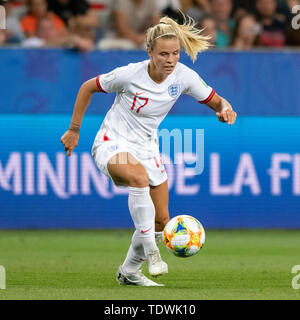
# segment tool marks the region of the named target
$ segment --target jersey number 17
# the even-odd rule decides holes
[[[134,109],[136,105],[137,99],[142,101],[143,102],[144,100],[144,103],[136,109],[136,113],[139,113],[140,109],[146,106],[148,102],[148,100],[150,99],[146,98],[135,96],[133,102],[131,109],[131,110],[135,110]]]

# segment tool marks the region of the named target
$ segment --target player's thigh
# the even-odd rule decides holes
[[[156,213],[155,217],[156,231],[162,231],[167,222],[170,220],[169,211],[169,193],[167,180],[161,184],[157,186],[150,186],[150,195],[152,199],[155,209]]]
[[[126,184],[132,187],[145,187],[149,186],[149,180],[147,172],[143,165],[131,154],[128,152],[120,152],[112,157],[108,162],[107,168],[111,177],[116,185],[121,184]]]

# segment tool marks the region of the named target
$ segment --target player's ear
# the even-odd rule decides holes
[[[152,53],[150,47],[147,47],[147,52],[150,58],[152,57]]]

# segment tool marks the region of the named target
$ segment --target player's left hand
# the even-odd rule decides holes
[[[230,104],[224,99],[223,98],[222,105],[222,111],[216,113],[217,116],[219,121],[228,123],[230,125],[234,124],[235,120],[236,120],[237,114],[232,108]]]

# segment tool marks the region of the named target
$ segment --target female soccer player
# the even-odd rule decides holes
[[[67,156],[71,156],[72,152],[78,143],[81,123],[86,109],[94,93],[99,92],[108,93],[116,91],[117,95],[112,107],[108,112],[95,139],[92,151],[93,157],[98,168],[118,186],[129,186],[128,207],[136,229],[133,235],[130,247],[124,262],[119,268],[117,274],[117,281],[121,284],[131,284],[141,286],[158,286],[162,285],[147,278],[140,270],[142,263],[146,259],[150,275],[158,276],[168,272],[168,265],[162,260],[155,240],[156,236],[161,237],[164,226],[169,221],[167,176],[163,165],[159,160],[159,149],[157,135],[157,129],[162,121],[181,94],[188,94],[213,109],[221,122],[226,122],[231,125],[235,122],[236,114],[229,103],[221,97],[199,77],[197,73],[179,62],[181,46],[195,62],[197,53],[206,50],[209,46],[209,38],[202,36],[192,20],[188,20],[182,25],[167,17],[163,17],[158,24],[148,30],[146,37],[147,51],[151,59],[117,68],[111,72],[86,81],[80,88],[75,104],[71,123],[67,132],[62,136],[61,141],[64,145]]]

